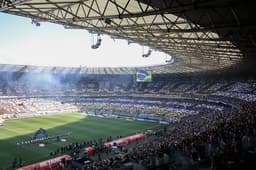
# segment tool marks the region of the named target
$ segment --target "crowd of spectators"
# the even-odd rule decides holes
[[[5,119],[17,118],[22,117],[29,117],[39,115],[49,114],[56,113],[75,112],[79,110],[79,108],[78,107],[68,103],[65,103],[58,101],[50,99],[36,98],[0,98],[0,116]]]
[[[83,111],[86,113],[93,112],[97,115],[106,116],[114,116],[137,119],[147,119],[157,121],[162,121],[171,122],[180,120],[183,116],[193,115],[204,112],[205,110],[218,111],[222,111],[231,107],[230,103],[224,102],[220,99],[212,99],[207,97],[187,96],[177,95],[173,97],[168,96],[166,97],[151,97],[117,96],[108,97],[88,96],[82,97],[70,96],[48,97],[41,98],[41,96],[35,97],[10,97],[2,96],[0,99],[1,106],[0,107],[0,114],[2,118],[14,118],[25,117],[55,113]]]
[[[83,111],[102,115],[109,114],[122,117],[134,117],[140,119],[148,119],[162,121],[172,122],[176,129],[157,132],[147,141],[125,150],[118,155],[110,156],[96,160],[96,159],[85,165],[83,169],[116,169],[121,168],[127,163],[132,163],[150,169],[198,169],[202,167],[206,167],[211,170],[234,169],[250,169],[256,160],[256,120],[255,116],[256,86],[256,81],[226,80],[175,81],[167,80],[154,81],[149,83],[139,83],[129,80],[129,82],[121,81],[116,81],[104,79],[94,80],[87,81],[67,81],[63,84],[59,80],[57,85],[49,84],[51,85],[44,84],[30,85],[24,81],[15,80],[7,83],[3,81],[0,82],[0,116],[3,118],[12,118],[53,113],[70,112],[78,111],[82,105]],[[92,141],[88,143],[74,143],[61,148],[57,148],[51,154],[52,157],[61,153],[72,152],[72,156],[77,156],[81,150],[86,146],[102,146],[97,142]],[[99,147],[98,154],[106,153],[104,148]]]
[[[175,98],[163,98],[159,97],[151,98],[127,97],[127,96],[123,98],[119,97],[105,98],[84,98],[75,104],[83,105],[83,111],[88,113],[89,112],[93,112],[97,115],[104,115],[106,116],[110,114],[114,116],[123,117],[128,117],[138,119],[149,119],[157,121],[164,121],[171,122],[179,120],[184,116],[195,115],[199,113],[205,112],[205,110],[216,112],[217,111],[222,111],[231,107],[230,105],[218,102],[220,100],[214,101],[216,100],[198,99],[177,97]]]
[[[84,165],[83,169],[91,169],[95,170],[100,169],[125,169],[124,167],[127,163],[139,165],[147,169],[180,169],[187,170],[204,168],[213,170],[232,169],[244,169],[253,170],[256,158],[256,123],[255,106],[251,104],[244,104],[242,113],[231,110],[226,112],[208,113],[192,116],[183,119],[178,123],[175,124],[175,130],[167,130],[155,133],[153,138],[141,144],[137,144],[136,146],[114,156],[103,159],[95,159],[88,164]]]
[[[132,76],[100,76],[100,75],[92,77],[89,76],[77,78],[66,78],[69,76],[63,76],[64,78],[59,78],[62,76],[54,76],[52,75],[42,76],[43,81],[33,75],[33,79],[25,75],[18,79],[10,80],[1,80],[1,73],[0,76],[0,96],[46,96],[53,95],[57,96],[74,95],[96,95],[100,96],[105,95],[119,95],[142,94],[163,95],[161,94],[169,95],[178,93],[187,94],[203,94],[212,95],[235,98],[248,101],[255,101],[256,96],[256,81],[252,80],[241,80],[235,79],[231,80],[215,79],[190,80],[175,78],[166,78],[155,75],[153,81],[148,83],[137,83]],[[51,81],[47,80],[50,76]],[[43,79],[45,76],[47,79]]]

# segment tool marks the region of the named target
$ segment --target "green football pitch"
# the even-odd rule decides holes
[[[50,158],[50,152],[54,152],[57,147],[65,146],[73,142],[80,142],[102,138],[105,139],[110,136],[114,137],[118,135],[124,136],[133,134],[139,132],[143,132],[147,130],[153,130],[157,129],[162,128],[161,124],[138,121],[130,121],[122,119],[99,118],[97,117],[87,117],[79,113],[68,113],[66,114],[58,114],[54,115],[37,117],[18,119],[6,121],[4,122],[4,126],[0,127],[0,169],[11,169],[12,161],[16,158],[22,158],[23,164],[29,164],[45,160]],[[29,145],[17,146],[17,143],[23,141],[31,140],[33,134],[40,128],[47,129],[49,136],[53,136],[58,135],[69,132],[73,132],[70,136],[66,137],[65,136],[66,142],[56,142],[48,144],[44,147],[40,147],[37,145]]]

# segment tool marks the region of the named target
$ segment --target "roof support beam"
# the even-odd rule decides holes
[[[29,0],[1,0],[0,3],[0,12],[3,12],[9,9],[14,8],[15,8],[16,5],[20,5],[26,2],[31,1]]]

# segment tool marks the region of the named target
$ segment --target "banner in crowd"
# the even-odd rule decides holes
[[[104,143],[105,147],[109,148],[110,147],[114,145],[114,143],[117,145],[123,145],[128,143],[131,142],[141,139],[144,139],[145,137],[146,136],[142,133],[141,133],[139,134],[138,134],[122,138],[108,142]],[[86,147],[85,150],[86,151],[88,155],[92,155],[95,149],[93,148],[95,147]]]
[[[85,150],[86,151],[88,155],[92,155],[94,151],[94,148],[92,147],[86,147]]]
[[[44,161],[33,164],[16,169],[19,170],[36,170],[34,169],[39,170],[48,170],[54,168],[59,167],[61,162],[63,159],[68,160],[66,159],[70,159],[72,158],[68,155],[63,155],[61,156],[60,156]]]
[[[138,134],[126,137],[111,141],[112,142],[108,142],[104,144],[106,147],[110,147],[114,145],[114,143],[118,145],[123,145],[127,143],[135,141],[139,139],[143,139],[145,137],[143,133],[139,133],[141,134]]]

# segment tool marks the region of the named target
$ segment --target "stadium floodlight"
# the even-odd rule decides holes
[[[102,40],[100,34],[97,34],[97,40],[96,44],[94,44],[90,47],[93,49],[98,49],[100,47]]]
[[[152,51],[150,48],[146,54],[142,54],[142,57],[145,58],[149,57],[151,55]]]
[[[40,24],[37,19],[33,18],[31,24],[35,24],[38,28],[40,25]]]

